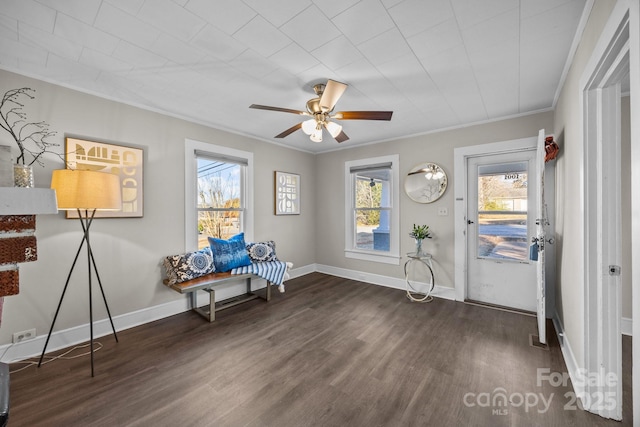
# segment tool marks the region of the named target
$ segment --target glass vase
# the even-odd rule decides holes
[[[416,255],[418,255],[422,253],[422,239],[417,239],[416,237],[415,241],[416,247]]]
[[[33,171],[32,167],[20,164],[14,164],[14,187],[30,188],[34,188],[34,182]]]

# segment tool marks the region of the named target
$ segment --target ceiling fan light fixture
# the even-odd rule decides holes
[[[426,170],[425,178],[428,180],[439,180],[444,177],[444,173],[436,168],[435,165],[430,165]]]
[[[310,140],[313,142],[318,142],[316,143],[322,142],[322,136],[321,132],[319,133],[315,133],[310,136]]]
[[[318,125],[310,136],[311,141],[316,142],[322,142],[322,127],[319,123]]]
[[[337,137],[342,131],[342,126],[334,122],[327,122],[326,124],[326,128],[333,138]]]
[[[301,128],[305,134],[310,135],[315,131],[316,127],[316,120],[314,119],[310,119],[303,122]]]

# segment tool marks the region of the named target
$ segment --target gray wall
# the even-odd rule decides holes
[[[413,166],[423,162],[434,162],[443,167],[448,177],[448,187],[443,197],[431,204],[420,204],[412,201],[403,191],[403,182],[400,183],[400,252],[402,256],[414,249],[414,242],[408,235],[413,224],[428,224],[433,233],[433,238],[423,243],[423,248],[433,254],[435,282],[438,286],[454,287],[454,155],[453,148],[536,136],[539,129],[544,128],[550,132],[553,127],[553,112],[546,112],[517,118],[403,139],[317,155],[317,173],[316,190],[318,203],[317,242],[317,263],[337,267],[398,278],[404,278],[402,268],[404,260],[398,266],[345,258],[344,253],[345,243],[344,232],[345,205],[344,184],[344,163],[348,161],[391,154],[400,154],[400,176],[402,180]],[[437,216],[440,207],[448,208],[448,216]]]
[[[222,131],[103,99],[0,70],[0,91],[27,86],[36,90],[36,99],[28,103],[25,109],[30,120],[45,120],[59,133],[55,140],[63,151],[65,134],[141,147],[145,149],[144,192],[144,218],[96,220],[92,227],[92,246],[113,317],[184,298],[162,285],[160,263],[163,256],[184,252],[184,138],[232,147],[254,153],[255,222],[254,240],[274,239],[277,243],[277,252],[280,258],[294,263],[294,268],[314,264],[316,255],[314,244],[316,216],[314,189],[315,185],[315,159],[313,155]],[[10,343],[13,332],[36,328],[39,336],[47,333],[68,272],[82,235],[78,220],[65,220],[63,212],[56,215],[37,216],[38,262],[20,264],[20,295],[5,298],[0,337],[0,344]],[[86,262],[82,257],[74,273],[56,328],[60,330],[89,323]],[[274,169],[301,174],[302,213],[298,216],[274,216],[273,183]],[[54,157],[48,157],[45,168],[35,167],[36,187],[49,187],[52,169],[64,168],[62,161]],[[101,302],[94,304],[94,319],[106,318]],[[3,130],[0,134],[0,145],[16,145]]]

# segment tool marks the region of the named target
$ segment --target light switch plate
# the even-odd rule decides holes
[[[446,207],[442,207],[438,209],[438,215],[441,216],[447,216],[448,214],[448,209]]]

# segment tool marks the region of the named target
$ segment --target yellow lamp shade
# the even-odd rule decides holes
[[[62,170],[54,170],[52,174],[51,188],[55,190],[58,204],[58,209],[63,210],[87,209],[108,210],[120,211],[122,203],[121,199],[120,180],[118,176],[110,173],[100,172],[88,170],[78,170],[64,169]]]

